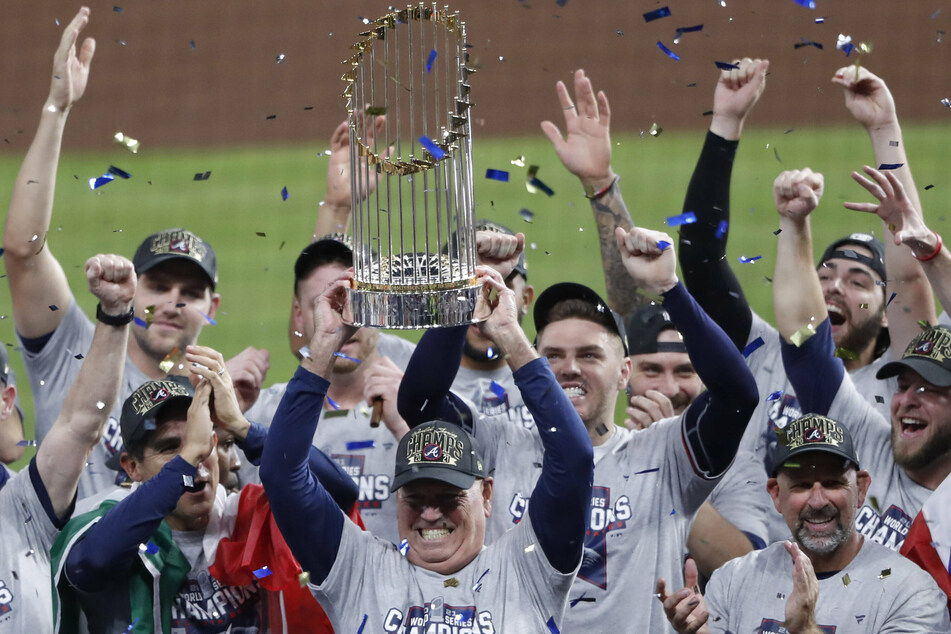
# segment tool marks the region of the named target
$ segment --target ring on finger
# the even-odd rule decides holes
[[[219,366],[219,370],[217,371],[217,375],[220,376],[222,376],[223,375],[225,370],[223,367]]]

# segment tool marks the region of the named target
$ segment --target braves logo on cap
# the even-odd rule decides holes
[[[169,245],[169,250],[175,252],[186,254],[190,252],[189,244],[187,238],[181,237],[183,238],[172,239]]]
[[[934,346],[934,342],[930,340],[923,340],[918,342],[915,346],[914,353],[919,354],[926,355],[930,354]]]
[[[814,427],[806,430],[804,434],[804,441],[808,443],[809,442],[825,442],[825,436],[822,430],[818,427]]]
[[[159,402],[163,401],[169,397],[170,395],[169,391],[163,387],[160,386],[151,392],[149,396],[152,402]]]
[[[434,443],[430,443],[425,446],[423,452],[423,458],[428,461],[436,461],[442,459],[442,450],[439,445]]]

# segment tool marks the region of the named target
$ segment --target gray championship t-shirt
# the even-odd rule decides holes
[[[766,519],[775,509],[768,494],[765,493],[767,478],[761,459],[749,452],[741,449],[710,495],[708,500],[719,514],[736,528],[767,543],[769,533]]]
[[[951,631],[947,608],[947,597],[943,595],[931,577],[912,562],[866,539],[859,553],[844,569],[818,581],[818,598],[815,610],[816,622],[822,632],[832,634],[873,633],[918,634]],[[784,634],[785,602],[793,590],[793,561],[780,542],[729,562],[715,572],[707,586],[705,598],[710,617],[707,625],[713,633],[741,633]]]
[[[31,462],[29,467],[11,477],[0,491],[0,632],[21,633],[30,632],[39,633],[53,631],[50,560],[49,551],[59,531],[50,516],[52,512],[46,491],[35,468],[35,462]]]
[[[383,422],[376,428],[370,427],[371,409],[363,403],[360,407],[349,410],[324,410],[312,444],[339,464],[357,483],[359,490],[358,508],[367,530],[387,541],[398,543],[395,497],[390,493],[390,485],[394,472],[397,441]],[[247,413],[248,420],[269,427],[286,387],[286,382],[261,391],[260,397]],[[377,345],[378,354],[389,357],[401,370],[405,368],[416,345],[397,336],[381,333]],[[239,475],[241,484],[259,483],[258,468],[244,460]]]
[[[765,472],[772,462],[777,440],[775,430],[784,427],[790,422],[804,414],[785,372],[782,359],[780,335],[774,327],[753,312],[753,319],[747,345],[762,339],[763,344],[751,352],[747,358],[747,363],[756,381],[760,397],[760,402],[752,415],[740,447],[760,457]],[[888,430],[890,399],[897,389],[897,379],[879,380],[874,376],[882,366],[891,360],[891,353],[888,351],[872,363],[857,370],[850,375],[867,402],[885,417],[874,421]],[[789,538],[789,529],[763,489],[767,511],[766,520],[769,536],[768,543]]]
[[[642,632],[672,632],[661,604],[653,595],[657,577],[664,577],[673,588],[683,586],[682,564],[689,527],[697,510],[713,489],[717,481],[703,478],[695,472],[682,435],[682,415],[657,422],[645,430],[632,431],[619,426],[605,444],[594,448],[595,467],[591,502],[582,565],[571,591],[564,632]]]
[[[451,575],[443,575],[412,565],[396,547],[360,530],[353,523],[345,522],[335,563],[322,585],[310,585],[311,591],[324,608],[336,632],[399,632],[403,634],[546,633],[567,630],[562,622],[567,595],[574,575],[561,573],[552,567],[537,541],[528,515],[516,529],[508,532],[493,545],[485,548],[465,567]]]
[[[460,367],[451,388],[453,392],[463,397],[472,403],[479,414],[498,418],[529,429],[534,429],[534,418],[524,403],[520,392],[515,384],[511,369],[506,365],[495,370],[483,371]]]
[[[95,326],[81,311],[73,296],[62,321],[39,353],[32,353],[23,347],[22,356],[34,398],[36,439],[40,443],[52,427],[61,409],[67,393],[75,380],[93,337]],[[106,466],[106,461],[114,454],[122,451],[122,441],[119,423],[122,402],[139,386],[150,379],[126,356],[119,397],[111,412],[101,440],[94,448],[80,477],[77,498],[82,499],[114,488],[124,480],[124,472],[116,472]]]

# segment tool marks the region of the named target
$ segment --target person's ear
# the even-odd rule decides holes
[[[146,479],[140,468],[140,462],[131,454],[129,452],[123,451],[120,457],[120,464],[122,468],[131,480],[135,482],[141,482]]]

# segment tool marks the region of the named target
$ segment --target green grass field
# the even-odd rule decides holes
[[[323,190],[327,158],[319,155],[325,146],[234,149],[207,151],[151,151],[146,146],[135,156],[119,148],[100,154],[65,154],[60,165],[57,196],[48,246],[63,264],[81,306],[91,315],[96,303],[86,290],[82,267],[86,258],[98,252],[117,252],[130,257],[145,235],[167,227],[186,226],[212,243],[217,250],[222,301],[216,326],[206,326],[201,340],[231,357],[248,345],[270,349],[272,366],[266,384],[288,380],[296,364],[287,347],[286,326],[291,302],[293,261],[309,240]],[[772,277],[777,220],[772,204],[771,182],[781,170],[808,166],[826,175],[826,194],[813,219],[817,247],[857,229],[880,234],[877,219],[843,209],[841,201],[870,198],[848,175],[872,159],[867,137],[858,126],[848,128],[748,131],[740,147],[733,180],[729,256],[755,310],[772,321],[771,292],[766,276]],[[531,138],[475,139],[476,215],[493,219],[527,234],[530,283],[540,290],[557,281],[573,280],[604,290],[594,222],[578,182],[562,166],[542,134]],[[617,136],[613,159],[629,209],[637,225],[662,229],[665,217],[680,213],[684,192],[703,140],[703,131],[655,136]],[[930,227],[948,235],[946,211],[951,203],[951,186],[944,179],[951,152],[938,125],[906,127],[905,140]],[[524,185],[525,168],[510,164],[517,156],[541,167],[537,176],[555,191],[554,197],[528,193]],[[27,421],[26,439],[33,437],[31,395],[19,354],[10,349]],[[22,155],[0,155],[0,200],[7,201]],[[0,340],[11,346],[15,341],[8,291],[0,298]],[[111,164],[134,175],[91,191],[87,179],[103,174]],[[511,171],[511,181],[505,183],[483,179],[486,167]],[[522,207],[535,213],[531,225],[519,218]],[[753,264],[738,264],[739,255],[764,257]],[[209,181],[194,182],[194,173],[212,171]],[[290,199],[282,201],[281,188],[287,187]],[[531,337],[535,328],[529,319],[525,325]],[[29,448],[19,467],[33,454]]]

